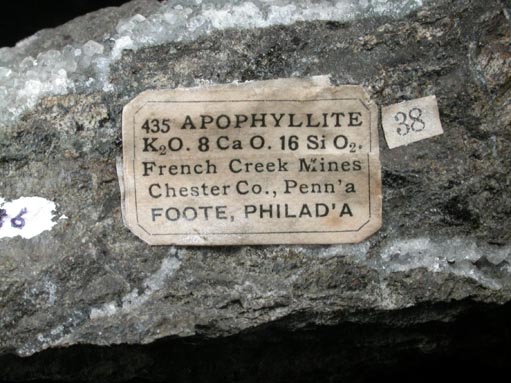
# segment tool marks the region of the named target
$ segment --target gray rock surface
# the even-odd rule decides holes
[[[81,344],[93,345],[146,344],[162,338],[216,338],[234,335],[276,324],[286,331],[348,323],[383,324],[391,314],[392,323],[404,326],[455,320],[466,307],[459,302],[503,305],[511,300],[511,38],[509,10],[504,1],[437,0],[395,15],[375,13],[345,21],[311,20],[259,28],[214,28],[191,40],[143,46],[125,52],[110,64],[108,91],[90,87],[42,98],[21,115],[0,127],[0,193],[7,200],[36,195],[58,203],[58,214],[69,217],[31,240],[18,237],[0,239],[0,353],[28,356],[46,349]],[[218,83],[329,74],[337,84],[363,84],[380,106],[433,94],[438,98],[444,135],[390,151],[380,138],[383,181],[383,228],[361,244],[336,246],[261,246],[218,248],[147,246],[122,225],[116,159],[121,153],[121,113],[123,105],[144,89],[196,86],[199,81]],[[17,48],[25,54],[62,47],[63,42],[82,43],[108,32],[82,27],[92,20],[98,25],[137,13],[153,14],[159,8],[147,0],[87,16],[55,30],[44,31],[28,45]],[[437,308],[410,317],[406,312],[430,305]]]

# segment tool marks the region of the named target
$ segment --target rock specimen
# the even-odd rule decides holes
[[[250,375],[278,380],[280,375],[308,377],[315,369],[330,371],[339,359],[344,369],[375,363],[369,356],[357,358],[348,350],[372,349],[382,363],[392,363],[394,353],[380,355],[384,343],[397,350],[411,349],[432,352],[443,348],[451,335],[438,330],[439,323],[454,323],[471,308],[479,310],[494,304],[495,319],[507,314],[511,295],[511,42],[510,10],[505,1],[434,0],[309,2],[305,1],[163,2],[137,0],[119,8],[110,8],[82,17],[58,28],[41,32],[11,48],[0,49],[0,195],[7,203],[23,197],[40,197],[55,203],[54,226],[33,237],[0,237],[0,379],[130,379],[140,375],[159,380],[161,372],[147,350],[162,351],[196,363],[198,378],[219,377],[238,364],[243,375],[238,380],[250,381]],[[383,226],[379,232],[360,244],[336,246],[267,246],[211,248],[147,246],[123,226],[115,159],[121,154],[121,112],[124,105],[143,90],[328,74],[334,84],[362,84],[380,106],[429,95],[437,96],[445,134],[390,151],[380,136],[383,188]],[[102,355],[91,346],[134,344],[111,349],[125,358],[121,374],[113,376],[110,367],[93,371],[73,369],[63,362],[67,355]],[[266,346],[272,356],[283,360],[277,375],[257,369],[251,372],[247,358]],[[200,358],[217,358],[215,347],[234,363],[221,362],[222,371],[198,367]],[[174,361],[172,372],[181,380],[192,379],[184,366]],[[310,359],[304,349],[293,354],[292,342],[311,350]],[[278,339],[288,346],[267,345],[262,339]],[[345,348],[332,345],[331,335],[345,341]],[[260,363],[270,370],[275,362],[262,358]],[[237,342],[247,345],[247,355],[235,347]],[[312,339],[330,345],[322,351]],[[332,354],[332,365],[318,359]],[[416,328],[422,336],[410,336],[409,328]],[[487,323],[482,315],[474,323]]]

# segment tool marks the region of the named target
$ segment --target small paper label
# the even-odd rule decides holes
[[[123,187],[125,223],[138,236],[150,244],[204,245],[341,243],[361,241],[381,227],[381,182],[377,124],[377,108],[360,86],[333,87],[314,80],[283,79],[244,84],[144,92],[128,104],[123,111]]]
[[[57,223],[55,217],[56,203],[40,197],[21,197],[13,201],[7,202],[0,196],[0,239],[5,238],[10,238],[18,236],[28,239],[36,236],[47,230],[51,230]],[[59,219],[67,218],[68,217],[62,216]]]
[[[443,131],[440,120],[437,102],[435,95],[391,105],[386,107],[382,108],[382,123],[385,136],[388,147],[392,149],[399,146],[405,145],[441,134]]]

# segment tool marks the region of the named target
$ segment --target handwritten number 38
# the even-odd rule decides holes
[[[418,132],[424,130],[425,126],[425,122],[421,118],[422,114],[422,110],[418,108],[413,108],[408,111],[408,116],[412,123],[407,123],[407,115],[403,112],[399,112],[394,116],[396,123],[397,121],[399,126],[397,129],[397,133],[401,136],[405,136],[411,131]]]

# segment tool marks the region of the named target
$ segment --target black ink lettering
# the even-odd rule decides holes
[[[151,172],[152,174],[153,168],[153,166],[156,166],[156,162],[144,162],[146,161],[142,162],[144,169],[143,176],[149,176]]]
[[[294,120],[295,114],[291,113],[287,116],[289,116],[289,127],[301,127],[303,124],[303,120],[302,123],[301,121],[299,125],[295,124]]]
[[[208,115],[200,115],[201,119],[201,125],[200,129],[206,129],[206,125],[212,123],[214,120],[212,116]]]
[[[410,126],[406,123],[406,114],[402,112],[398,112],[394,117],[395,121],[399,123],[397,124],[403,126],[404,128],[398,127],[400,126],[397,127],[397,131],[398,135],[403,136],[407,135],[408,134],[410,130]],[[402,118],[402,121],[400,121],[399,116],[403,117]]]
[[[251,117],[251,128],[257,127],[256,122],[260,122],[261,123],[260,127],[266,127],[265,119],[266,115],[266,113],[261,113],[259,118],[257,114],[252,114]]]
[[[271,113],[271,115],[273,118],[275,122],[275,127],[280,127],[280,122],[285,115],[284,113],[280,113],[278,119],[277,116],[275,113]]]
[[[151,184],[149,187],[148,192],[149,190],[149,195],[153,198],[160,198],[162,196],[161,192],[158,194],[157,194],[153,192],[153,188],[158,188],[158,192],[161,188],[162,187],[158,184]]]
[[[143,150],[143,152],[150,152],[148,151],[154,152],[158,152],[158,150],[153,144],[159,139],[157,138],[143,138],[144,145]],[[149,141],[150,140],[152,141]]]
[[[350,208],[349,204],[345,203],[344,203],[340,213],[339,216],[340,217],[344,216],[345,215],[353,216],[353,214]]]
[[[190,116],[188,115],[187,115],[183,124],[181,128],[182,129],[196,129],[196,126],[194,125],[192,120]]]
[[[330,116],[335,117],[335,127],[341,127],[340,118],[340,116],[344,117],[345,115],[344,113],[340,112],[335,112],[330,114],[332,115]]]
[[[359,121],[359,118],[362,114],[359,112],[349,112],[349,122],[348,126],[360,126],[362,125],[362,121]]]
[[[313,114],[312,113],[308,113],[306,114],[307,118],[307,127],[318,127],[320,126],[320,122],[315,123],[317,124],[312,124],[312,118]]]
[[[236,120],[236,126],[235,124],[234,128],[241,128],[241,124],[246,122],[247,120],[248,122],[248,117],[245,115],[236,114],[235,116]]]
[[[224,129],[228,128],[231,124],[231,122],[230,117],[224,114],[220,115],[216,118],[216,124],[219,129]],[[221,124],[221,120],[225,120],[225,124]]]
[[[322,127],[328,127],[328,113],[324,113],[322,114],[323,118],[323,123]]]
[[[424,121],[419,118],[422,116],[422,110],[418,108],[412,108],[409,112],[409,116],[412,121],[411,128],[412,130],[416,132],[424,130],[425,126],[425,125]]]

